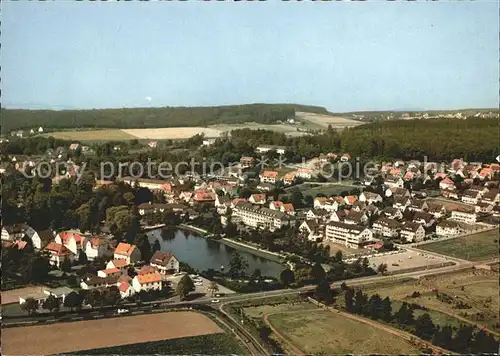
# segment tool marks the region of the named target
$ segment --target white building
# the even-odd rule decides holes
[[[359,197],[359,201],[364,202],[368,204],[381,203],[383,200],[382,196],[379,195],[379,194],[371,192],[362,192]]]
[[[372,227],[373,231],[385,237],[393,238],[397,238],[399,235],[400,224],[396,221],[388,218],[382,217],[373,223]]]
[[[338,202],[327,199],[329,198],[323,197],[317,197],[314,199],[313,206],[314,208],[324,210],[329,212],[333,212],[338,210],[340,206]]]
[[[87,240],[87,237],[76,231],[64,231],[57,234],[54,241],[58,244],[63,244],[67,248],[74,254],[78,254],[78,253],[85,248],[85,244]]]
[[[234,208],[232,214],[232,222],[240,221],[249,226],[256,228],[262,228],[271,230],[275,230],[285,226],[289,225],[291,220],[293,220],[293,216],[285,213],[249,203],[239,202]]]
[[[425,230],[422,225],[412,222],[407,222],[409,221],[405,222],[401,225],[400,234],[401,238],[407,241],[408,242],[419,242],[424,240],[425,236]]]
[[[266,153],[272,150],[275,150],[278,154],[282,155],[285,154],[286,151],[286,147],[282,146],[265,145],[261,145],[257,147],[256,150],[259,153]]]
[[[129,244],[125,243],[121,242],[123,243],[119,243],[114,252],[114,259],[123,259],[129,264],[137,262],[141,259],[141,254],[138,248],[134,245]]]
[[[439,236],[446,236],[444,237],[452,236],[460,234],[462,230],[459,224],[456,222],[448,220],[446,220],[437,224],[436,229],[436,234]]]
[[[153,255],[150,260],[150,266],[156,268],[159,272],[161,274],[165,275],[171,273],[171,274],[179,272],[180,268],[180,264],[178,259],[170,252],[166,252],[156,251]]]
[[[373,234],[371,230],[362,226],[355,225],[338,222],[330,222],[326,225],[325,236],[328,240],[336,243],[340,243],[353,248],[358,248],[368,242],[372,240]]]
[[[160,273],[154,268],[150,266],[145,266],[139,271],[138,275],[133,278],[132,283],[134,290],[138,293],[142,291],[158,290],[162,290],[162,281]]]
[[[45,247],[43,251],[49,254],[49,260],[50,264],[55,266],[59,268],[66,258],[71,262],[74,260],[74,254],[67,248],[63,244],[52,242]]]
[[[463,209],[465,210],[456,210],[451,212],[451,219],[456,221],[465,223],[470,224],[475,224],[477,219],[477,218],[476,214],[474,210],[467,210]]]
[[[93,259],[103,257],[112,256],[114,250],[111,246],[109,240],[103,237],[94,237],[89,239],[86,243],[84,250],[88,260],[95,260]]]

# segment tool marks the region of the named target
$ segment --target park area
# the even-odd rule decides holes
[[[402,302],[414,303],[428,309],[415,310],[415,317],[426,312],[429,313],[435,324],[457,326],[464,323],[475,324],[488,328],[490,332],[499,335],[500,327],[498,312],[500,307],[499,298],[500,289],[498,284],[499,272],[472,269],[466,271],[447,274],[423,277],[415,281],[378,283],[367,285],[361,288],[368,294],[378,294],[383,298],[387,296],[393,300],[393,312],[397,311]]]
[[[286,340],[285,348],[293,350],[292,346],[308,354],[413,354],[419,351],[407,341],[384,330],[341,315],[334,312],[321,309],[311,303],[299,303],[294,305],[284,304],[273,306],[269,305],[245,308],[244,311],[247,316],[257,320],[267,320],[268,324],[279,332]]]
[[[3,353],[7,355],[42,355],[62,353],[69,353],[77,351],[97,349],[148,342],[155,342],[187,337],[223,333],[222,329],[214,322],[206,316],[194,312],[180,311],[174,312],[135,316],[86,321],[72,322],[62,324],[58,323],[49,325],[6,328],[2,329],[1,341]],[[152,352],[141,352],[147,354]]]
[[[479,233],[463,236],[452,239],[426,244],[420,246],[417,248],[424,250],[458,258],[474,261],[482,261],[498,257],[499,245],[499,231],[496,229]]]

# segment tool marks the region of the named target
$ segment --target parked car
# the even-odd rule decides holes
[[[214,303],[218,303],[221,301],[218,299],[212,299],[212,301],[210,302]]]
[[[119,309],[117,310],[118,314],[122,314],[127,313],[130,311],[127,309]]]

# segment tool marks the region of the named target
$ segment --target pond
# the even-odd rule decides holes
[[[153,245],[157,239],[160,243],[161,251],[171,251],[180,261],[188,264],[192,267],[201,271],[212,268],[218,272],[223,265],[226,272],[229,268],[229,263],[234,253],[237,252],[248,262],[247,274],[251,274],[256,268],[260,269],[263,276],[269,276],[278,278],[280,273],[284,268],[281,264],[252,254],[246,251],[238,250],[220,242],[204,238],[199,236],[193,232],[185,230],[176,230],[174,239],[164,239],[162,236],[162,229],[156,229],[147,233],[149,238],[150,244]]]

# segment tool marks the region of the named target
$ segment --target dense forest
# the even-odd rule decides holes
[[[469,161],[477,160],[491,163],[499,153],[499,119],[482,119],[476,118],[467,120],[451,119],[410,120],[387,121],[363,125],[338,131],[330,129],[320,135],[296,137],[291,138],[279,133],[262,130],[234,130],[231,134],[232,138],[231,142],[221,142],[221,146],[212,148],[222,155],[229,155],[249,153],[254,146],[261,144],[285,145],[294,148],[284,154],[289,161],[300,161],[302,157],[311,158],[327,152],[342,153],[348,152],[354,157],[359,157],[363,159],[422,159],[426,155],[429,161],[436,160],[450,161],[455,158],[463,158]]]
[[[215,124],[235,124],[247,122],[256,122],[266,124],[274,123],[279,120],[285,120],[295,115],[295,111],[302,111],[326,114],[327,110],[321,107],[291,104],[250,104],[246,105],[240,105],[205,107],[170,107],[148,108],[134,108],[91,110],[64,110],[60,111],[42,110],[0,109],[3,123],[3,134],[18,129],[28,129],[41,126],[45,129],[84,128],[143,128],[193,126],[203,126]]]

